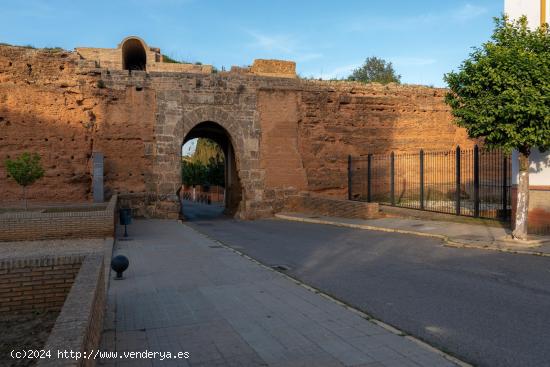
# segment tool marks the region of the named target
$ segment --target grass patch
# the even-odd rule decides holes
[[[35,208],[30,208],[27,210],[26,210],[23,208],[0,208],[0,214],[12,213],[29,212],[41,212],[42,210],[43,209]]]
[[[77,212],[89,212],[102,211],[106,209],[105,205],[93,205],[87,206],[84,205],[80,206],[70,206],[48,207],[32,207],[26,210],[22,207],[6,208],[0,208],[0,214],[19,213],[54,213]]]
[[[59,312],[53,311],[36,312],[21,314],[16,313],[4,314],[0,315],[0,329],[7,332],[0,333],[0,355],[2,355],[2,366],[9,367],[14,367],[31,366],[35,365],[36,360],[29,358],[22,358],[18,359],[5,357],[10,355],[11,350],[30,350],[28,349],[37,350],[43,348],[54,325]]]
[[[104,206],[84,206],[80,207],[57,207],[47,208],[42,211],[44,213],[55,213],[76,212],[85,212],[102,211],[106,209],[106,207]]]
[[[180,64],[184,62],[179,61],[168,56],[163,54],[162,57],[163,62],[166,63],[175,63]]]
[[[59,47],[47,47],[43,49],[44,51],[49,52],[55,53],[58,52],[64,52],[65,50],[63,48]]]

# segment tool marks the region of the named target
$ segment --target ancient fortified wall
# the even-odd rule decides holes
[[[181,183],[180,172],[181,145],[189,132],[200,123],[212,121],[226,130],[234,152],[236,172],[241,188],[237,210],[238,217],[249,218],[268,216],[282,208],[285,197],[302,191],[342,198],[346,196],[346,159],[348,154],[358,155],[391,151],[408,151],[420,149],[450,149],[458,145],[471,146],[465,131],[454,126],[448,108],[443,101],[444,90],[425,87],[312,81],[296,78],[294,62],[258,60],[250,67],[214,73],[211,66],[163,63],[160,50],[148,47],[141,39],[127,38],[115,50],[79,48],[74,52],[40,50],[0,45],[0,196],[2,201],[15,201],[20,199],[20,188],[7,176],[3,161],[25,151],[38,152],[43,158],[46,176],[30,190],[32,200],[43,202],[82,201],[91,200],[91,155],[95,150],[105,154],[105,186],[107,191],[129,197],[142,214],[157,217],[176,217],[179,209],[175,194]],[[125,41],[133,44],[132,53],[124,54]],[[127,65],[138,65],[131,71],[124,69]]]

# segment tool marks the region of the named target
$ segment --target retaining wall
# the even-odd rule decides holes
[[[97,351],[100,343],[105,309],[105,276],[103,255],[89,255],[84,258],[79,272],[43,349],[51,351],[52,359],[41,359],[36,366],[95,366],[94,358],[68,359],[58,358],[57,351],[73,351],[88,355],[92,351]]]
[[[90,238],[113,237],[115,226],[114,216],[118,196],[114,195],[104,208],[97,208],[100,210],[91,210],[93,207],[84,211],[75,211],[49,212],[36,211],[22,212],[9,212],[0,214],[0,241],[11,241],[76,238]]]
[[[60,310],[81,266],[83,259],[82,255],[73,256],[28,258],[15,258],[0,261],[0,313],[35,311],[56,311]]]
[[[303,194],[289,197],[286,201],[285,210],[290,211],[308,214],[347,218],[366,219],[370,219],[378,217],[379,213],[379,207],[378,203],[371,203],[314,196],[307,194]]]

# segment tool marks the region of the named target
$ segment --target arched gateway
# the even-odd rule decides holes
[[[181,169],[181,144],[193,138],[202,137],[209,138],[221,145],[226,158],[226,188],[228,198],[226,208],[228,212],[240,218],[255,218],[268,215],[264,202],[263,191],[259,190],[263,185],[259,156],[259,143],[261,132],[259,127],[249,116],[250,112],[246,110],[236,111],[228,111],[221,107],[212,105],[200,106],[185,105],[181,101],[181,94],[170,92],[157,94],[157,102],[162,108],[157,119],[157,128],[155,160],[156,194],[155,215],[167,217],[180,214],[180,203],[176,193],[182,184]]]
[[[242,197],[242,189],[239,177],[239,173],[237,167],[237,159],[231,137],[227,130],[217,123],[212,121],[205,121],[196,125],[188,132],[183,141],[183,145],[191,139],[200,138],[206,138],[211,140],[218,144],[222,150],[225,156],[224,163],[224,169],[225,193],[224,198],[225,212],[230,215],[237,213]],[[182,211],[185,217],[185,206]]]

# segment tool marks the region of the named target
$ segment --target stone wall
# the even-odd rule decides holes
[[[262,75],[266,76],[277,77],[296,78],[296,66],[295,62],[289,61],[277,60],[255,59],[252,66],[250,68],[250,72],[257,75]]]
[[[0,205],[7,206],[21,199],[21,188],[6,174],[5,159],[15,157],[26,151],[40,154],[46,175],[28,189],[28,195],[31,202],[82,202],[91,200],[91,156],[93,151],[102,151],[105,155],[105,186],[108,192],[145,192],[146,182],[151,182],[156,101],[154,90],[130,88],[114,89],[105,88],[101,76],[101,69],[81,68],[82,62],[73,52],[50,52],[19,47],[0,46]]]
[[[269,216],[283,208],[285,197],[304,191],[341,198],[346,198],[346,159],[348,154],[357,155],[380,152],[454,148],[457,144],[466,147],[470,144],[464,131],[453,125],[449,111],[443,100],[444,90],[425,87],[365,85],[355,83],[306,81],[294,78],[257,75],[249,71],[223,72],[215,74],[129,71],[100,68],[93,61],[83,60],[75,53],[50,53],[39,50],[0,46],[0,193],[3,200],[18,200],[21,189],[5,174],[4,159],[28,150],[40,153],[45,163],[46,177],[31,187],[31,199],[45,201],[90,201],[91,179],[91,152],[100,150],[105,156],[105,186],[107,191],[119,193],[141,215],[176,218],[180,206],[175,194],[181,183],[180,174],[181,145],[186,135],[201,122],[213,121],[226,130],[235,154],[235,165],[242,190],[237,215],[245,219]],[[292,68],[294,64],[257,64],[258,71],[274,72],[272,67]]]
[[[421,149],[430,150],[452,150],[458,145],[464,148],[471,148],[476,143],[468,138],[466,131],[453,124],[449,108],[443,101],[446,90],[419,86],[381,85],[377,84],[309,82],[302,94],[299,106],[301,119],[298,124],[299,132],[299,141],[302,159],[307,174],[309,191],[342,198],[347,197],[347,155],[364,156],[370,153],[409,152],[416,152]]]
[[[96,62],[98,67],[101,67],[113,69],[122,69],[122,54],[120,49],[100,48],[85,47],[75,48],[76,53],[81,57],[85,59],[92,60]]]
[[[30,200],[59,201],[81,201],[87,197],[90,187],[89,163],[91,150],[93,125],[99,114],[96,99],[86,97],[88,90],[93,88],[96,79],[84,76],[78,77],[76,73],[77,61],[74,54],[63,52],[49,52],[16,47],[0,47],[0,183],[1,191],[0,202],[9,199],[13,201],[20,199],[21,189],[13,180],[8,179],[5,169],[5,159],[17,156],[24,151],[31,151],[40,154],[45,171],[45,176],[40,183],[29,188]],[[90,90],[90,97],[95,94]]]
[[[146,59],[146,71],[171,72],[188,72],[210,74],[213,69],[211,65],[199,65],[187,63],[174,63],[164,62],[164,58],[161,54],[160,49],[153,47],[149,47],[141,38],[131,36],[126,38],[119,44],[117,48],[106,48],[78,47],[74,50],[83,59],[92,61],[98,67],[114,70],[124,70],[123,59],[123,45],[126,41],[137,42],[142,45]]]

